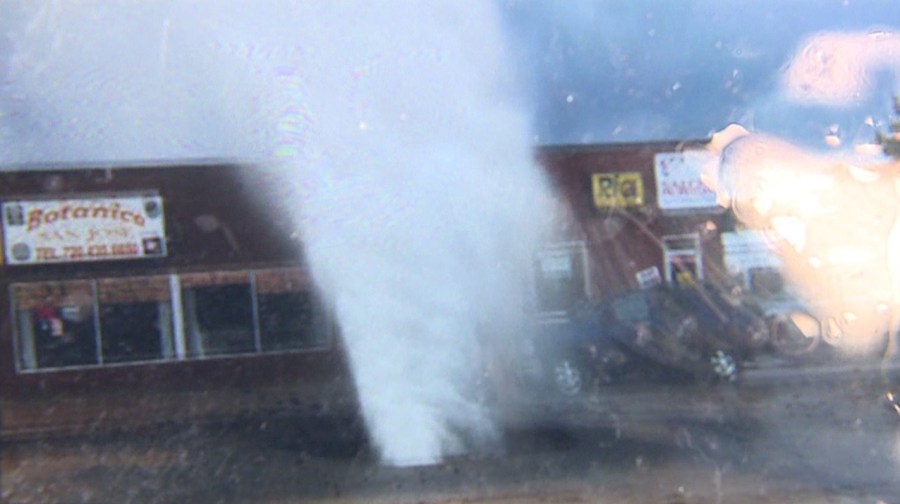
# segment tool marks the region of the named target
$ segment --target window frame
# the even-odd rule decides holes
[[[676,282],[675,277],[679,270],[674,265],[676,261],[686,259],[694,263],[695,275],[694,280],[702,282],[705,278],[703,250],[702,241],[699,233],[689,233],[670,235],[666,235],[662,237],[663,252],[664,284],[673,286]]]
[[[588,302],[592,299],[590,261],[586,243],[580,240],[576,241],[563,241],[544,244],[535,254],[531,278],[532,288],[532,298],[538,318],[545,321],[563,321],[568,319],[577,306],[572,306],[567,309],[556,310],[552,309],[546,309],[542,306],[540,290],[544,279],[538,277],[542,257],[556,255],[564,251],[568,254],[572,261],[573,269],[576,262],[580,262],[581,280],[573,279],[573,281],[581,284],[580,294],[583,301]]]
[[[174,317],[172,302],[172,295],[168,275],[157,274],[151,275],[97,278],[92,279],[95,293],[94,300],[95,320],[97,324],[98,342],[101,346],[98,352],[98,361],[100,365],[105,366],[115,364],[158,362],[172,360],[177,354],[175,346],[175,329],[176,321]],[[115,362],[105,362],[108,358],[103,349],[105,342],[103,331],[104,323],[102,319],[104,305],[128,304],[135,303],[134,299],[126,303],[104,302],[102,293],[105,282],[109,282],[109,287],[113,287],[117,283],[139,282],[145,279],[157,282],[161,285],[165,285],[168,292],[157,299],[152,295],[147,299],[137,300],[138,303],[154,302],[156,306],[158,321],[159,358],[127,360]],[[167,356],[167,349],[171,349],[171,353]]]

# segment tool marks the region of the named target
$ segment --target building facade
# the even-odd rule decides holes
[[[0,174],[3,215],[3,269],[0,305],[4,307],[0,337],[0,412],[4,434],[19,435],[49,431],[123,427],[161,421],[190,420],[276,408],[285,404],[312,410],[354,408],[353,391],[336,327],[327,307],[320,300],[303,264],[301,248],[288,219],[269,208],[244,178],[249,168],[224,164],[10,172]]]
[[[0,351],[0,427],[5,435],[127,427],[162,421],[193,420],[289,407],[320,411],[356,411],[355,395],[336,321],[317,293],[303,259],[301,239],[290,218],[259,194],[258,177],[250,179],[253,168],[220,162],[179,166],[59,169],[0,173],[0,200],[3,222]],[[720,235],[730,229],[730,215],[715,205],[714,195],[700,183],[701,142],[660,142],[636,144],[542,147],[535,153],[557,196],[553,231],[535,257],[532,311],[546,319],[564,320],[586,303],[625,291],[666,283],[716,281],[726,277]]]
[[[669,284],[699,281],[721,282],[730,275],[723,267],[721,234],[733,227],[731,215],[716,204],[715,194],[703,185],[700,179],[701,165],[709,160],[700,141],[549,147],[540,150],[538,155],[557,194],[556,234],[539,254],[535,271],[539,311],[561,315],[584,302],[662,283]]]

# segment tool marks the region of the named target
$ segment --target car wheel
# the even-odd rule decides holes
[[[584,390],[587,379],[586,374],[572,359],[561,359],[554,364],[552,370],[552,377],[553,383],[557,390],[563,395],[569,397],[573,397],[581,394]]]
[[[783,355],[790,356],[799,356],[807,354],[816,349],[822,339],[820,323],[814,317],[805,313],[795,312],[790,314],[779,315],[773,318],[771,328],[771,341],[776,350]]]
[[[738,367],[734,358],[729,354],[721,350],[717,350],[710,358],[710,363],[712,367],[714,375],[720,379],[727,381],[734,381],[737,379]]]

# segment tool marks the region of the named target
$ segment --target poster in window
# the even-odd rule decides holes
[[[651,266],[651,267],[638,271],[635,276],[641,289],[649,289],[662,284],[662,279],[660,273],[659,268],[655,266]]]
[[[120,195],[112,196],[63,199],[42,199],[2,202],[2,238],[5,263],[12,265],[21,265],[148,258],[167,256],[162,197],[156,195]]]
[[[654,162],[657,190],[657,199],[660,209],[667,210],[700,209],[717,209],[716,193],[703,183],[701,175],[707,165],[716,161],[709,154],[702,151],[691,152],[669,152],[657,153],[654,158]]]

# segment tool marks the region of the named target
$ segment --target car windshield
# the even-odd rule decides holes
[[[900,35],[896,0],[569,0],[399,1],[229,0],[104,1],[2,0],[0,12],[0,498],[4,502],[605,502],[719,503],[898,502],[900,486]]]

